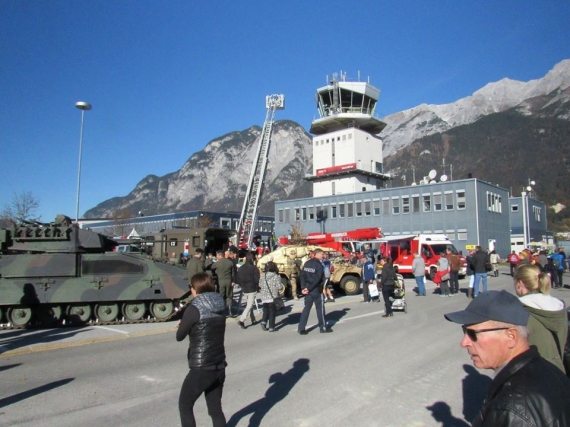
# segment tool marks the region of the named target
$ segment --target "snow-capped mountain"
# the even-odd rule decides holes
[[[570,86],[570,60],[565,60],[557,64],[544,78],[523,82],[505,78],[497,82],[490,83],[478,90],[470,96],[449,104],[439,105],[422,104],[414,108],[386,116],[382,120],[388,124],[382,133],[384,144],[384,155],[388,156],[407,146],[416,140],[432,134],[444,132],[455,127],[472,123],[487,115],[505,111],[520,105],[522,114],[533,114],[525,101],[550,94],[556,91],[561,91],[560,96],[568,98],[567,90]],[[558,118],[568,119],[567,115]],[[553,98],[550,102],[557,102]]]

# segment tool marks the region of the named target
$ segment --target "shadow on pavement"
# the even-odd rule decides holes
[[[463,405],[463,415],[465,419],[470,421],[474,419],[482,406],[490,386],[492,380],[487,376],[480,373],[477,369],[470,365],[464,363],[463,368],[467,375],[462,381]]]
[[[227,423],[227,427],[235,427],[239,423],[241,419],[251,414],[248,427],[260,427],[265,415],[279,402],[288,396],[289,393],[298,382],[309,369],[309,359],[301,358],[294,362],[292,368],[284,373],[279,372],[272,374],[269,378],[269,383],[272,384],[266,391],[265,396],[252,403],[233,414]]]
[[[0,408],[13,404],[26,399],[40,394],[59,387],[65,385],[74,380],[74,378],[69,378],[67,379],[59,380],[39,387],[4,398],[0,399]]]
[[[34,329],[27,330],[11,331],[0,335],[1,340],[0,349],[0,355],[4,352],[32,345],[51,343],[71,337],[86,330],[84,327],[80,327],[71,329],[67,328],[57,328],[42,330],[36,333]]]
[[[341,320],[347,313],[350,309],[351,308],[343,308],[343,309],[327,312],[325,316],[326,321],[328,326],[331,327],[333,326]],[[329,308],[328,306],[325,308]]]
[[[18,363],[9,365],[1,366],[0,367],[0,372],[2,372],[2,371],[17,367],[22,365],[21,363]]]
[[[471,426],[467,422],[452,415],[450,406],[446,403],[441,401],[437,401],[432,405],[425,408],[432,412],[432,417],[438,422],[440,422],[442,427],[467,427]]]

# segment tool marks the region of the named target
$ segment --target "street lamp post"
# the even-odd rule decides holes
[[[537,183],[529,178],[528,181],[528,185],[521,193],[523,208],[523,232],[524,246],[526,249],[529,245],[531,240],[530,225],[530,215],[528,198],[532,196],[533,186]]]
[[[91,110],[92,106],[86,102],[80,101],[75,104],[76,108],[81,109],[81,118],[80,135],[79,146],[78,169],[77,183],[76,200],[76,213],[75,218],[77,225],[79,218],[79,211],[80,189],[81,171],[82,153],[83,137],[84,115],[85,111]]]

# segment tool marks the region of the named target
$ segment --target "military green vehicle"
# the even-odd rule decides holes
[[[290,271],[288,271],[286,261],[288,256],[294,256],[300,266],[309,258],[310,251],[319,248],[328,253],[331,257],[331,263],[333,267],[330,278],[330,282],[337,291],[342,291],[347,295],[354,295],[359,293],[361,289],[361,268],[350,263],[332,249],[327,247],[308,245],[293,245],[289,246],[282,246],[270,253],[262,257],[258,260],[257,264],[262,272],[267,262],[271,260],[277,264],[282,281],[282,287],[280,291],[281,296],[290,293],[291,282]]]
[[[53,223],[28,222],[19,226],[0,230],[0,323],[8,327],[23,327],[34,324],[50,325],[66,323],[85,323],[91,321],[103,323],[153,321],[164,321],[170,319],[190,294],[186,269],[155,260],[143,253],[112,251],[118,243],[102,235],[79,227],[64,215],[58,215]]]

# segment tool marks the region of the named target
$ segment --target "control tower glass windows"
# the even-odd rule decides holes
[[[362,93],[345,88],[340,87],[336,88],[337,92],[335,94],[335,89],[332,85],[328,91],[319,93],[320,99],[319,103],[325,116],[329,116],[337,114],[350,113],[358,113],[362,114],[373,115],[377,101],[369,96]]]

